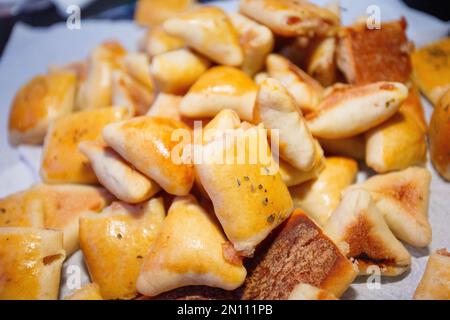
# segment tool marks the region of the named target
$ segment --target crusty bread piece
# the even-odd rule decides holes
[[[410,45],[406,35],[406,20],[403,18],[400,20],[382,24],[380,29],[368,29],[365,23],[358,23],[352,26],[342,28],[338,44],[337,57],[337,62],[338,66],[345,76],[348,82],[355,84],[366,84],[379,81],[383,81],[406,82],[409,78],[412,70],[409,52]]]
[[[0,227],[29,227],[42,228],[44,227],[45,213],[41,199],[31,188],[23,191],[12,194],[0,199]]]
[[[149,116],[167,118],[175,120],[181,121],[182,119],[180,112],[180,105],[182,100],[182,96],[175,95],[163,93],[159,93],[153,103],[150,107],[146,115]]]
[[[147,32],[145,36],[141,41],[141,50],[145,51],[148,56],[151,57],[168,52],[174,50],[180,49],[185,47],[185,42],[180,38],[173,36],[169,35],[164,29],[162,25],[157,25],[157,26],[150,28]]]
[[[356,267],[343,255],[340,250],[306,214],[297,208],[289,219],[269,238],[258,248],[254,258],[249,260],[247,265],[248,275],[243,287],[239,289],[242,299],[288,299],[290,295],[297,285],[304,283],[309,284],[329,292],[337,297],[342,295],[357,275]]]
[[[164,22],[164,21],[190,9],[196,4],[196,0],[138,0],[136,6],[134,21],[138,24],[144,26],[152,27],[160,24]]]

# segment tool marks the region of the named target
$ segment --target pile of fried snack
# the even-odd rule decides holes
[[[139,22],[151,25],[141,43],[141,52],[128,52],[117,41],[107,41],[92,50],[87,60],[49,68],[48,73],[36,76],[18,90],[11,107],[9,122],[10,144],[44,144],[40,172],[42,183],[0,200],[0,299],[58,299],[62,263],[80,248],[92,281],[66,299],[338,299],[358,276],[380,272],[384,278],[408,273],[412,258],[404,244],[420,248],[430,245],[432,233],[428,218],[430,172],[425,168],[428,135],[431,161],[443,178],[450,179],[450,51],[449,38],[416,51],[406,36],[405,19],[382,24],[380,29],[368,29],[364,20],[349,26],[341,26],[338,6],[321,7],[301,0],[241,0],[239,13],[227,13],[214,6],[199,6],[185,0],[183,9],[150,10],[150,17],[138,7]],[[431,254],[424,274],[413,297],[417,299],[450,299],[450,254],[444,247]],[[422,90],[436,107],[428,131],[418,89]],[[256,150],[247,146],[238,151],[236,140],[251,141],[256,138],[267,153],[253,162]],[[360,165],[370,167],[375,174],[362,183],[354,183]],[[201,146],[203,161],[192,161],[192,149]],[[198,121],[202,121],[202,130],[215,132],[195,139]],[[232,162],[219,161],[225,151]]]

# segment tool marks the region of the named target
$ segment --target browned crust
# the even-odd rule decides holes
[[[405,18],[403,17],[399,20],[382,24],[381,29],[375,29],[371,30],[366,28],[366,24],[360,24],[342,29],[338,54],[346,56],[342,57],[346,62],[346,67],[340,66],[350,83],[357,84],[364,84],[379,81],[388,81],[405,82],[409,79],[412,69],[409,52],[410,45],[405,32],[407,26]]]
[[[323,233],[321,229],[300,210],[296,210],[288,220],[266,241],[258,249],[253,259],[249,260],[247,267],[248,275],[243,287],[239,288],[241,299],[287,299],[292,290],[300,283],[306,283],[327,290],[339,296],[353,279],[354,273],[352,264],[341,253],[335,244]]]

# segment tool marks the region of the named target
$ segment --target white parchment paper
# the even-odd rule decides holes
[[[19,87],[36,74],[46,72],[48,66],[67,63],[85,58],[91,49],[104,40],[117,39],[129,50],[135,50],[143,31],[130,21],[106,21],[82,20],[81,30],[68,30],[64,24],[57,24],[48,28],[31,28],[22,24],[16,24],[0,63],[0,197],[26,188],[40,181],[38,172],[41,154],[41,147],[22,146],[18,148],[11,148],[7,142],[7,126],[9,107],[14,96]],[[428,164],[433,176],[429,212],[433,233],[433,241],[429,248],[419,249],[408,247],[413,257],[411,271],[399,277],[383,278],[379,288],[371,289],[366,285],[366,278],[359,278],[344,295],[344,299],[410,299],[422,275],[429,253],[438,248],[445,247],[450,248],[450,183],[445,183],[428,162]],[[409,8],[399,1],[379,0],[345,0],[340,2],[344,24],[349,24],[358,17],[365,14],[368,6],[375,4],[379,7],[382,21],[386,21],[405,16],[408,22],[408,37],[420,46],[446,36],[450,29],[450,24]],[[80,269],[82,283],[88,282],[89,278],[83,263],[82,254],[78,251],[65,262],[61,287],[61,298],[71,292],[71,287],[66,281],[69,275],[73,275]],[[236,1],[216,2],[228,11],[235,11],[238,6]],[[432,109],[429,103],[423,99],[427,119],[429,119]],[[366,172],[360,172],[359,180],[366,176]],[[323,5],[329,1],[313,1]]]

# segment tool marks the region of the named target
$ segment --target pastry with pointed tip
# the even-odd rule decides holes
[[[100,183],[118,199],[128,203],[137,203],[147,200],[156,194],[160,189],[156,182],[148,178],[131,166],[119,155],[112,149],[104,144],[96,142],[82,142],[79,146],[80,151],[88,158],[95,173]]]
[[[81,141],[93,141],[101,139],[101,133],[104,126],[110,123],[124,119],[128,117],[127,109],[120,107],[111,107],[107,108],[100,108],[92,110],[86,110],[63,116],[55,120],[51,125],[46,136],[44,143],[42,159],[40,170],[40,175],[44,183],[71,183],[96,184],[98,181],[91,167],[87,158],[78,150],[78,146]]]
[[[217,7],[201,6],[179,15],[164,22],[163,26],[165,31],[172,35],[180,38],[184,40],[188,46],[199,52],[218,64],[233,66],[240,66],[243,61],[243,53],[239,41],[238,35],[229,18],[223,10]]]
[[[0,264],[1,268],[0,287],[0,300],[55,300],[58,298],[61,270],[65,255],[63,248],[63,238],[62,233],[58,231],[35,228],[17,227],[0,227]]]
[[[251,78],[242,71],[233,67],[223,66],[217,66],[210,69],[201,76],[192,86],[183,99],[180,108],[182,115],[190,118],[213,117],[217,115],[221,110],[230,108],[237,112],[241,120],[249,121],[253,121],[253,109],[257,92],[257,86]]]
[[[405,170],[381,175],[376,175],[361,183],[351,188],[362,188],[370,192],[378,208],[383,215],[387,224],[397,238],[407,243],[416,247],[424,247],[430,244],[432,237],[432,233],[431,226],[428,220],[429,192],[431,178],[431,174],[427,169],[418,167],[411,167]]]
[[[163,189],[170,194],[179,195],[184,195],[188,194],[194,181],[193,165],[184,162],[182,156],[185,145],[190,142],[191,134],[191,130],[181,122],[176,120],[164,118],[159,118],[147,116],[142,116],[108,125],[103,130],[103,137],[106,143],[143,174],[152,179]]]
[[[146,115],[148,116],[166,118],[181,121],[182,119],[180,112],[180,105],[182,100],[182,96],[175,95],[164,93],[159,93],[151,106],[148,111]]]
[[[231,21],[235,29],[238,33],[243,52],[244,58],[241,69],[250,76],[252,76],[263,68],[267,55],[273,50],[274,42],[274,37],[270,29],[238,13],[231,13],[230,16]]]
[[[416,300],[450,300],[450,253],[444,247],[431,254],[428,260],[423,276],[414,294],[413,299]]]
[[[223,135],[211,141],[203,146],[203,161],[195,165],[200,181],[213,203],[215,212],[227,236],[237,251],[246,256],[251,256],[257,244],[261,242],[270,232],[290,215],[292,208],[292,201],[287,188],[281,179],[270,151],[265,130],[260,126],[256,127],[244,122],[239,129],[228,131]]]
[[[257,21],[269,27],[275,34],[286,37],[301,36],[306,36],[311,37],[315,35],[322,36],[335,34],[339,25],[340,21],[339,17],[331,11],[323,7],[321,7],[307,1],[289,0],[242,0],[240,3],[240,12]]]
[[[144,50],[149,57],[153,57],[160,54],[179,49],[184,48],[186,44],[181,38],[169,35],[164,29],[162,25],[158,25],[148,30],[145,37],[142,41],[141,46],[141,50]]]
[[[325,168],[320,173],[316,179],[294,187],[289,189],[295,206],[303,210],[321,226],[325,225],[329,217],[339,204],[341,197],[341,192],[355,181],[358,169],[358,165],[356,161],[348,158],[334,157],[327,157],[325,160]]]
[[[337,300],[336,296],[331,293],[327,291],[305,283],[301,283],[296,285],[289,295],[288,300]]]
[[[100,293],[100,289],[99,286],[95,283],[89,283],[85,285],[78,289],[70,295],[65,297],[64,300],[103,300],[103,299]]]
[[[328,292],[336,297],[340,297],[347,289],[357,275],[357,269],[345,256],[332,240],[301,210],[296,209],[283,225],[276,229],[267,241],[263,242],[258,248],[253,259],[249,260],[246,266],[248,273],[246,280],[240,291],[241,298],[245,300],[277,300],[288,299],[291,295],[295,296],[295,289],[302,284],[307,284]]]
[[[90,213],[80,217],[80,244],[92,281],[99,285],[101,294],[104,299],[131,299],[137,295],[136,282],[144,259],[149,249],[155,242],[159,232],[162,228],[165,217],[165,211],[162,198],[154,198],[149,201],[134,205],[130,205],[122,202],[115,202],[100,213]]]
[[[76,76],[71,72],[61,70],[56,72],[52,72],[46,75],[36,76],[21,87],[15,96],[10,109],[8,126],[9,140],[10,144],[14,145],[25,144],[41,144],[44,140],[48,127],[53,119],[73,112],[76,86]]]
[[[348,246],[348,251],[347,256],[357,259],[360,275],[370,274],[371,266],[379,266],[382,275],[389,276],[396,276],[405,272],[409,269],[411,262],[411,257],[409,253],[402,244],[393,234],[386,223],[382,214],[377,207],[369,192],[362,189],[353,189],[343,195],[342,201],[326,223],[324,230],[329,237],[338,245]]]
[[[365,85],[347,87],[335,90],[330,94],[321,102],[316,111],[306,115],[308,125],[313,135],[320,138],[336,139],[352,137],[377,126],[395,114],[403,101],[408,97],[408,89],[403,84],[394,82],[378,82]]]
[[[267,58],[266,63],[269,76],[280,81],[283,86],[285,86],[303,112],[307,113],[316,110],[322,98],[323,92],[323,87],[314,79],[305,72],[291,62],[289,60],[278,54],[270,54]]]
[[[149,296],[155,296],[161,293],[177,288],[192,285],[204,285],[221,288],[228,290],[234,290],[245,281],[246,271],[239,258],[235,261],[229,260],[225,252],[227,241],[220,227],[212,216],[198,204],[194,197],[189,195],[175,198],[168,212],[166,220],[156,241],[145,258],[137,283],[137,288],[140,293]],[[226,250],[233,250],[232,247]]]
[[[324,86],[329,86],[336,82],[337,74],[337,69],[335,55],[336,57],[336,48],[337,42],[335,37],[324,37],[326,38],[318,39],[313,42],[310,49],[305,63],[305,69],[309,75],[310,75],[320,83]]]
[[[210,62],[204,58],[187,49],[180,49],[161,54],[153,57],[150,69],[151,74],[159,91],[165,93],[182,95],[186,93],[191,86],[210,66]]]
[[[279,138],[275,140],[275,149],[283,159],[296,168],[303,171],[309,171],[314,165],[316,154],[315,140],[311,134],[304,119],[301,111],[293,98],[278,80],[270,78],[262,82],[259,88],[254,109],[254,122],[257,123],[263,122],[265,128],[269,129],[269,135],[271,135],[274,129]]]

